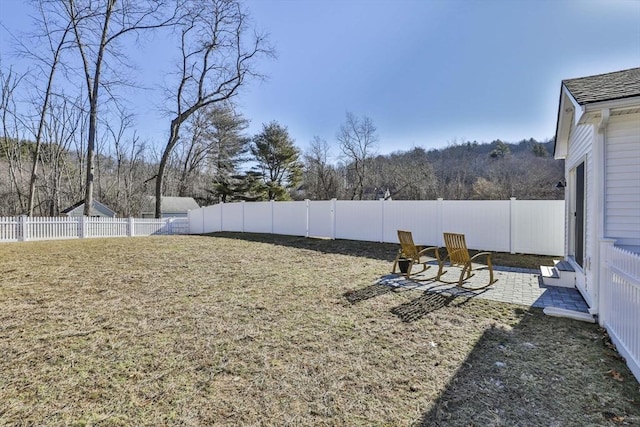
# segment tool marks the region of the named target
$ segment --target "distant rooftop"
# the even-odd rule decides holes
[[[563,84],[580,105],[592,103],[626,98],[636,96],[640,96],[640,68],[633,68],[631,69],[585,77],[563,80]]]
[[[115,217],[117,213],[105,205],[94,199],[92,202],[92,206],[90,210],[89,216]],[[70,216],[82,216],[84,209],[84,200],[81,200],[73,205],[61,211],[60,213]]]
[[[162,213],[185,213],[189,210],[196,209],[200,207],[192,197],[180,197],[162,196]],[[155,209],[155,196],[148,196],[146,205],[142,212],[153,212]]]

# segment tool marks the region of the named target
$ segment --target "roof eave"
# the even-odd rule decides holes
[[[637,95],[629,97],[619,98],[603,101],[587,103],[584,104],[583,108],[585,112],[589,112],[597,110],[601,110],[607,108],[612,110],[629,108],[638,107],[640,104],[640,95]]]
[[[584,113],[584,109],[576,100],[568,89],[563,83],[561,87],[559,102],[557,123],[556,130],[554,148],[554,159],[565,159],[568,152],[568,145],[571,129],[574,124],[578,122]]]

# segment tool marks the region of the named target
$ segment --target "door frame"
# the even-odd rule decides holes
[[[580,291],[587,302],[591,306],[591,295],[587,287],[586,273],[587,253],[587,243],[586,234],[588,198],[588,186],[587,157],[583,156],[569,171],[569,178],[570,192],[569,196],[568,251],[568,257],[574,267],[576,275],[576,286]]]

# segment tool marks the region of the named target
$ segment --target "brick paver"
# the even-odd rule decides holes
[[[499,280],[492,286],[483,290],[473,291],[465,290],[452,285],[434,281],[418,281],[406,280],[402,275],[388,275],[381,278],[379,283],[394,287],[404,287],[451,295],[470,296],[479,298],[540,308],[551,307],[562,308],[587,313],[588,306],[577,289],[542,285],[539,271],[534,270],[494,266],[494,276]],[[489,279],[488,269],[473,270],[475,274],[467,283],[470,287],[479,286],[488,283]],[[443,278],[449,280],[457,280],[460,270],[453,267]],[[426,278],[435,274],[435,266],[425,272],[422,277]]]

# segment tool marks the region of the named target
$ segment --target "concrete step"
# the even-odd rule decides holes
[[[595,318],[590,314],[577,311],[554,307],[545,307],[543,311],[546,315],[557,317],[569,318],[571,319],[583,321],[591,323],[595,323]]]
[[[575,288],[575,272],[567,262],[567,266],[563,265],[558,268],[559,263],[554,266],[540,266],[542,280],[544,285],[549,286],[554,286],[571,288]],[[571,268],[571,270],[567,269]]]
[[[543,278],[548,278],[559,279],[560,277],[559,272],[556,267],[546,266],[540,266],[541,274]]]
[[[562,260],[554,260],[555,267],[560,271],[575,272],[574,268],[573,268],[569,262]]]

